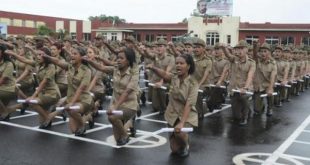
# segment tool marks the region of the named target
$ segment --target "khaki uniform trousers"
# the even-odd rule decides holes
[[[123,115],[109,115],[108,118],[113,127],[113,134],[116,141],[122,139],[124,139],[128,137],[127,132],[128,131],[124,129],[124,125],[126,122],[136,116],[136,112],[135,110],[125,109],[121,111],[123,111]]]

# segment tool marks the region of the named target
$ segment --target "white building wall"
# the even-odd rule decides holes
[[[239,29],[240,17],[224,17],[220,19],[222,19],[222,23],[216,24],[218,23],[209,23],[205,24],[202,17],[190,17],[188,21],[188,32],[193,31],[192,36],[198,35],[196,36],[206,41],[206,37],[207,33],[211,32],[215,32],[219,33],[220,38],[219,39],[221,43],[226,43],[227,45],[227,35],[231,35],[231,45],[234,46],[238,43],[239,37]]]

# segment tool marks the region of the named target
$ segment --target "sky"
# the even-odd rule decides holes
[[[89,16],[94,16],[102,14],[117,16],[126,19],[127,22],[140,23],[174,23],[181,22],[184,18],[188,18],[195,8],[197,0],[5,0],[1,0],[0,10],[7,11],[40,15],[87,20]],[[310,4],[310,0],[233,0],[233,16],[240,16],[242,22],[261,23],[267,22],[278,23],[310,23],[310,14],[309,10]]]

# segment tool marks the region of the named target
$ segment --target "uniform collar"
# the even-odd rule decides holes
[[[214,57],[215,60],[218,61],[223,60],[225,58],[222,56],[218,57]]]
[[[238,61],[241,63],[246,63],[248,61],[249,57],[246,55],[244,60],[241,60],[240,57]]]
[[[132,68],[128,67],[126,71],[125,70],[124,74],[121,74],[120,70],[118,70],[118,74],[122,76],[126,75],[130,75],[130,69]]]

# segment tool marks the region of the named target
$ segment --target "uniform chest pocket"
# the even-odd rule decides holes
[[[73,76],[72,79],[72,84],[76,86],[79,86],[81,82],[82,78],[81,76]]]

